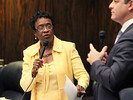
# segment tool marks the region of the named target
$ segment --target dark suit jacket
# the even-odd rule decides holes
[[[109,54],[106,64],[102,63],[100,60],[93,63],[91,67],[90,73],[91,79],[95,80],[96,82],[96,84],[94,84],[94,96],[95,100],[119,100],[119,97],[118,92],[122,89],[128,87],[133,87],[133,24],[129,26],[122,35],[117,42],[113,47]]]

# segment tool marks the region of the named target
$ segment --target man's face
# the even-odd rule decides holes
[[[129,14],[128,8],[129,4],[128,3],[126,4],[125,5],[124,0],[114,0],[110,3],[109,7],[111,10],[111,19],[121,24],[122,25],[126,20],[127,22],[128,17],[127,19],[128,16],[128,12]]]

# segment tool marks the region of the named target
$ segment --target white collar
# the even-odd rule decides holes
[[[123,32],[133,23],[133,18],[124,23],[121,29],[122,33]]]

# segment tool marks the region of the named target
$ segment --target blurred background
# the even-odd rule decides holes
[[[30,45],[36,42],[34,37],[33,32],[29,24],[31,16],[40,10],[45,11],[43,10],[50,12],[53,17],[55,21],[55,35],[59,38],[63,40],[70,41],[76,43],[76,47],[81,57],[85,67],[89,74],[90,65],[86,62],[87,54],[89,51],[89,43],[93,43],[96,49],[100,51],[101,49],[101,45],[99,37],[99,32],[100,30],[104,30],[106,32],[105,43],[108,47],[108,52],[109,52],[113,45],[115,40],[116,35],[120,28],[120,25],[114,22],[110,19],[111,14],[110,13],[109,7],[108,7],[112,0],[0,0],[0,59],[4,59],[4,64],[6,64],[10,62],[19,60],[23,60],[23,50]],[[89,87],[88,87],[86,92],[87,92],[85,96],[92,96],[92,82],[91,80]]]

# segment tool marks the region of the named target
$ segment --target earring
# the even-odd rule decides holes
[[[35,40],[37,40],[37,37],[35,35]]]

